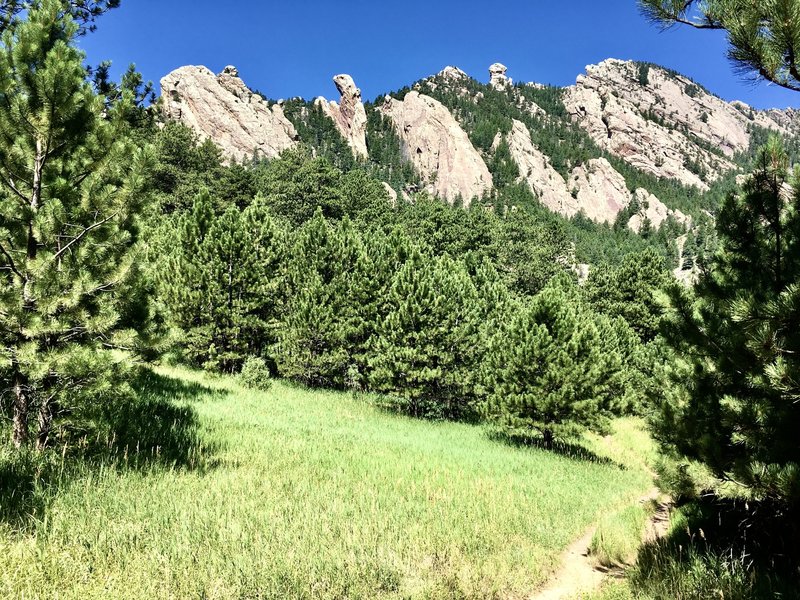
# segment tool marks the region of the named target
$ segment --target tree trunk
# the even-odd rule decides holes
[[[53,415],[54,413],[52,400],[48,399],[44,399],[40,405],[38,416],[37,450],[41,451],[45,449],[48,443],[53,421]]]
[[[545,448],[550,449],[553,447],[554,437],[552,430],[548,429],[544,429],[542,433],[543,435],[543,443]]]
[[[28,426],[29,398],[25,378],[18,370],[15,370],[13,381],[13,387],[15,396],[13,410],[13,426],[12,439],[15,447],[19,449],[27,443],[28,439]]]

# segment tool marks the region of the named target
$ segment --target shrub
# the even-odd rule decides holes
[[[249,357],[245,361],[239,376],[241,384],[247,387],[263,391],[268,390],[272,384],[270,371],[263,359],[258,357]]]

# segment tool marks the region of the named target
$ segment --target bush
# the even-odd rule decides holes
[[[264,360],[258,357],[250,357],[245,361],[239,376],[241,384],[249,388],[265,391],[269,390],[272,383],[271,374]]]

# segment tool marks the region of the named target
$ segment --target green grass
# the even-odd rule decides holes
[[[646,503],[627,506],[619,511],[603,517],[600,522],[591,542],[589,549],[591,555],[598,564],[605,567],[622,567],[635,562],[647,521],[653,513],[652,503]]]
[[[653,483],[638,459],[620,468],[635,452],[638,425],[629,419],[620,423],[615,437],[588,439],[588,450],[611,460],[591,461],[493,441],[480,426],[420,421],[385,413],[365,400],[339,393],[307,391],[276,382],[268,392],[242,389],[233,378],[215,378],[182,369],[161,369],[164,384],[152,394],[170,397],[183,410],[173,413],[195,415],[198,431],[187,461],[166,451],[136,450],[128,434],[128,451],[116,450],[113,459],[64,464],[55,452],[27,489],[29,517],[10,519],[11,495],[0,496],[0,586],[1,598],[470,598],[526,596],[539,587],[557,569],[561,551],[603,516],[635,502]],[[12,454],[0,450],[0,474],[11,473]],[[153,420],[162,429],[186,432],[184,425]]]

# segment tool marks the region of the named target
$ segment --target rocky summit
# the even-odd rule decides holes
[[[206,66],[184,66],[165,76],[161,81],[162,106],[166,117],[189,126],[203,139],[211,139],[231,158],[241,161],[256,156],[273,158],[296,144],[298,136],[293,124],[286,118],[279,104],[271,106],[259,95],[252,92],[242,81],[235,66],[228,66],[216,77]]]
[[[378,140],[396,147],[389,155],[399,156],[416,175],[416,181],[386,183],[393,197],[424,191],[452,203],[490,196],[499,184],[497,168],[502,163],[515,170],[514,181],[527,187],[545,208],[568,218],[580,213],[597,223],[613,223],[624,210],[631,230],[658,229],[669,220],[690,228],[693,219],[658,194],[665,181],[674,188],[704,192],[741,168],[741,158],[766,131],[795,137],[800,129],[800,116],[793,109],[758,111],[740,102],[726,102],[681,74],[651,64],[611,59],[587,67],[572,87],[556,88],[536,83],[514,85],[506,66],[496,62],[488,68],[488,84],[481,83],[453,65],[400,91],[367,104],[351,75],[340,74],[332,78],[340,97],[336,102],[321,97],[310,103],[297,99],[303,109],[286,113],[281,102],[271,102],[247,87],[234,67],[226,67],[218,76],[201,66],[181,67],[161,80],[163,115],[191,127],[202,139],[212,139],[230,159],[240,161],[258,157],[270,159],[301,142],[312,146],[325,136],[338,135],[356,162],[376,165],[393,174],[399,167],[385,163],[387,152],[370,146]],[[308,120],[311,109],[319,109],[330,124],[331,133],[311,132],[302,139],[298,132],[321,127]]]

